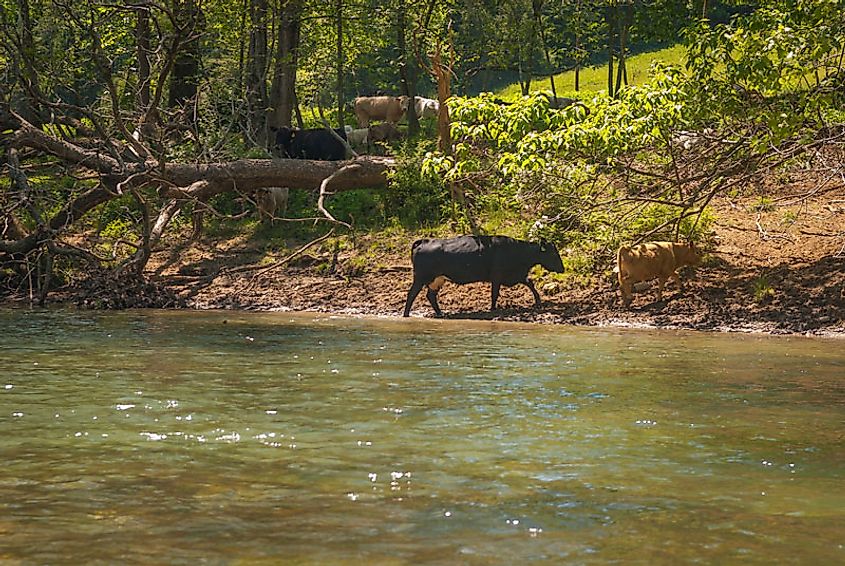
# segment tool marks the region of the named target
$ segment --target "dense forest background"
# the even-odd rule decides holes
[[[278,186],[294,188],[288,222],[272,228],[296,240],[391,226],[433,232],[498,231],[526,237],[545,237],[567,247],[567,268],[589,273],[622,242],[658,237],[707,239],[708,205],[715,195],[753,185],[764,175],[787,167],[827,167],[832,177],[842,172],[842,163],[824,153],[841,146],[845,116],[845,6],[842,1],[572,0],[246,0],[241,3],[193,0],[138,0],[133,2],[2,0],[0,4],[0,125],[4,176],[0,181],[0,267],[5,289],[19,289],[23,281],[45,293],[86,266],[140,275],[168,229],[193,223],[194,236],[223,237],[254,208],[256,189]],[[273,158],[273,128],[353,125],[352,98],[378,94],[431,97],[442,102],[436,122],[420,121],[410,104],[402,142],[384,150],[393,158],[360,157],[351,164]],[[629,56],[677,43],[683,44],[684,60],[654,65],[644,82],[629,81]],[[587,92],[579,84],[580,70],[595,64],[607,70],[605,89]],[[518,97],[489,94],[511,84],[518,85]],[[334,198],[334,213],[325,207],[325,196],[347,190]],[[566,82],[552,77],[569,70]]]

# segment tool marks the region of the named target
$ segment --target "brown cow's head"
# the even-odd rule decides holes
[[[686,265],[697,266],[701,261],[701,255],[692,241],[686,244],[675,244],[674,255],[675,255],[676,265],[679,267]]]
[[[410,101],[409,97],[403,95],[396,98],[399,101],[400,107],[403,112],[407,111],[409,105],[409,101]]]

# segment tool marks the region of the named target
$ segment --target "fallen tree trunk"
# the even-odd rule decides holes
[[[152,250],[161,237],[170,221],[186,202],[206,201],[215,195],[229,191],[249,193],[264,187],[281,187],[316,190],[326,187],[325,180],[329,179],[331,192],[360,188],[386,187],[394,159],[368,156],[346,161],[321,161],[290,159],[245,159],[228,162],[204,163],[161,163],[149,157],[143,158],[122,151],[118,143],[104,139],[97,149],[56,137],[34,126],[18,115],[10,112],[0,112],[0,123],[7,127],[0,140],[10,150],[7,158],[10,174],[16,175],[21,194],[28,194],[25,174],[16,159],[15,149],[29,148],[59,159],[68,168],[96,174],[100,181],[98,185],[78,193],[69,192],[59,208],[48,217],[43,210],[29,209],[37,220],[37,227],[30,233],[5,232],[6,239],[0,238],[0,255],[28,254],[57,240],[63,232],[95,207],[130,192],[134,194],[142,187],[157,188],[160,211],[154,223],[145,222],[143,237],[136,253],[128,262],[139,272],[143,271]]]
[[[325,179],[351,163],[357,165],[334,180],[332,187],[336,190],[386,186],[387,172],[394,164],[393,159],[375,156],[360,157],[352,161],[323,161],[292,159],[245,159],[228,162],[208,163],[159,163],[152,159],[131,161],[114,158],[106,154],[115,153],[113,145],[106,144],[103,149],[93,150],[55,137],[35,127],[16,114],[5,113],[0,123],[14,127],[14,134],[5,136],[5,143],[14,148],[33,148],[58,158],[68,165],[72,165],[99,173],[109,187],[117,187],[117,194],[132,188],[159,182],[166,187],[163,197],[178,198],[178,190],[203,180],[209,184],[203,193],[191,196],[206,196],[233,189],[248,191],[263,187],[279,186],[314,189]]]
[[[192,198],[203,200],[225,191],[234,190],[249,192],[259,188],[280,186],[295,189],[318,189],[324,179],[344,170],[331,181],[333,191],[361,188],[373,188],[386,186],[388,179],[387,173],[395,163],[393,159],[374,156],[365,156],[352,161],[323,161],[292,159],[247,159],[222,163],[196,164],[167,164],[162,172],[156,172],[155,177],[168,185],[160,191],[163,196],[169,198]],[[205,181],[207,185],[196,188],[190,187],[198,181]],[[139,178],[137,182],[153,180]]]

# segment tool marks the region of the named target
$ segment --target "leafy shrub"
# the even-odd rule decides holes
[[[448,199],[448,194],[442,179],[437,176],[424,175],[423,164],[427,154],[433,150],[435,142],[430,138],[420,140],[410,140],[401,147],[396,157],[397,165],[391,176],[391,187],[378,195],[384,221],[388,224],[394,219],[407,228],[415,228],[441,222]]]
[[[763,274],[758,277],[753,281],[752,286],[753,297],[755,302],[760,303],[766,302],[774,297],[775,291],[769,282],[767,277]]]

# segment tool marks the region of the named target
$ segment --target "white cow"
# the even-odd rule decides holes
[[[362,128],[358,129],[353,129],[347,132],[347,141],[353,150],[360,154],[361,153],[366,153],[368,148],[369,138],[368,140],[369,128]]]
[[[256,199],[259,219],[263,222],[267,221],[272,225],[275,219],[284,217],[287,208],[289,196],[289,188],[285,187],[264,187],[256,190]]]
[[[419,119],[420,118],[436,118],[439,112],[439,102],[434,99],[419,97],[415,97],[415,111]]]

